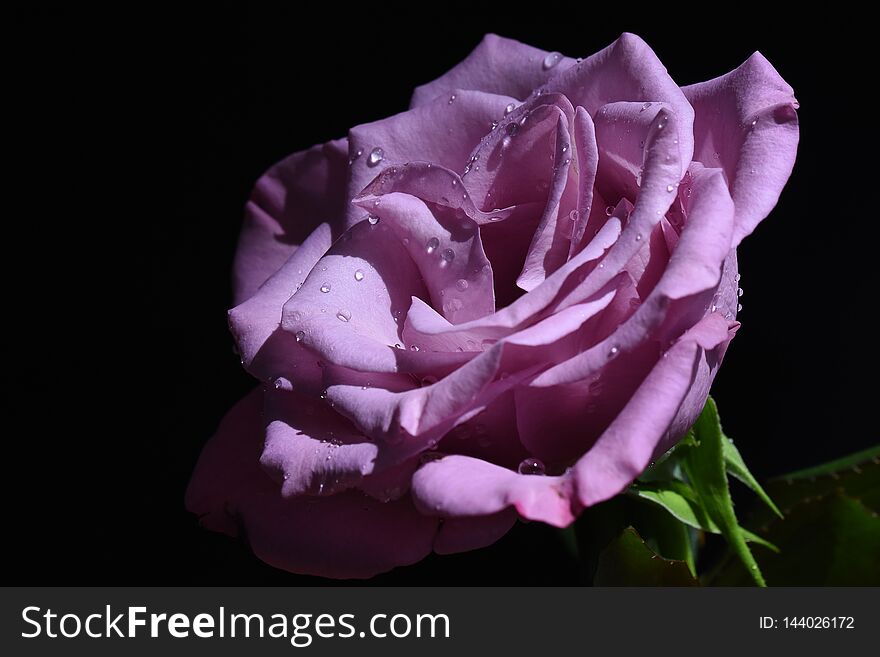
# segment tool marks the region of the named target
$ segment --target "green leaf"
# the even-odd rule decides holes
[[[777,586],[880,586],[880,488],[880,446],[829,463],[779,477],[764,484],[767,491],[785,511],[785,519],[780,519],[761,506],[748,519],[748,526],[758,530],[779,546],[779,554],[761,552],[756,555],[762,571],[770,584]],[[749,580],[749,574],[736,560],[728,556],[708,579],[714,585],[741,585]]]
[[[837,459],[827,463],[791,473],[784,476],[783,479],[793,481],[813,478],[823,476],[828,476],[841,473],[842,471],[855,469],[858,470],[861,465],[871,462],[876,465],[880,459],[880,444],[879,444],[862,451]]]
[[[653,503],[665,509],[678,520],[692,527],[715,533],[720,533],[718,526],[714,523],[700,504],[696,494],[690,486],[683,482],[677,481],[639,483],[631,488],[632,493],[639,498]]]
[[[775,586],[880,586],[880,521],[875,513],[858,500],[837,492],[817,500],[813,498],[790,509],[782,522],[769,515],[772,523],[764,529],[780,548],[779,553],[762,552],[758,557],[768,582]],[[748,582],[749,575],[736,559],[728,558],[710,581],[713,585],[742,585]]]
[[[634,528],[628,526],[599,555],[594,581],[596,586],[699,586],[699,582],[692,574],[684,561],[665,559],[654,552],[641,538]]]
[[[686,451],[683,462],[684,468],[689,480],[709,518],[716,524],[734,552],[746,566],[756,584],[760,586],[767,586],[736,519],[728,486],[723,450],[723,436],[715,403],[710,396],[694,427],[694,433],[699,445]]]
[[[722,449],[727,470],[727,472],[736,478],[757,494],[760,499],[779,517],[783,517],[781,512],[757,481],[748,469],[740,453],[731,440],[722,434]]]
[[[699,498],[693,489],[684,482],[676,481],[637,483],[630,490],[630,494],[663,508],[673,517],[691,527],[716,534],[721,533],[719,526],[711,519],[705,509],[701,506]],[[777,551],[776,546],[751,532],[741,529],[746,540]]]

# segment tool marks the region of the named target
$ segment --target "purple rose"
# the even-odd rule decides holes
[[[735,71],[708,82],[680,88],[641,38],[627,34],[583,62],[491,35],[451,72],[416,89],[409,112],[353,128],[345,138],[287,157],[259,179],[248,206],[235,263],[235,303],[229,320],[246,369],[264,384],[234,406],[203,451],[187,492],[187,505],[210,530],[245,536],[260,559],[285,570],[334,577],[365,577],[439,553],[470,550],[496,542],[519,517],[564,527],[584,508],[620,493],[660,454],[672,447],[697,417],[737,324],[737,246],[773,208],[793,166],[799,132],[793,91],[757,52]]]

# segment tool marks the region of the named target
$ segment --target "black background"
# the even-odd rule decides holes
[[[265,168],[292,151],[344,135],[349,127],[405,110],[413,87],[437,77],[464,57],[490,31],[575,57],[590,55],[627,30],[642,35],[681,85],[729,72],[759,48],[794,88],[800,104],[801,142],[795,171],[775,211],[741,247],[743,322],[713,389],[726,427],[759,479],[824,461],[877,442],[874,371],[876,284],[875,262],[876,108],[867,96],[874,84],[859,19],[843,12],[833,16],[771,16],[766,6],[740,7],[730,16],[660,3],[647,11],[558,3],[531,8],[379,3],[354,13],[339,7],[326,14],[216,7],[184,16],[178,11],[135,14],[27,12],[12,20],[11,131],[20,151],[10,163],[5,264],[9,402],[4,466],[9,538],[16,551],[6,578],[25,584],[288,584],[321,582],[270,569],[233,540],[201,530],[182,507],[183,491],[197,456],[227,408],[254,384],[238,364],[226,326],[231,260],[248,189]],[[534,524],[519,525],[501,542],[483,551],[428,560],[373,580],[393,584],[565,584],[576,572],[551,529]]]

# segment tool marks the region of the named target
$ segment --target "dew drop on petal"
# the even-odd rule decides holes
[[[742,296],[744,292],[742,288],[737,288],[737,296],[740,297]]]
[[[453,94],[451,95],[450,96],[448,102],[449,105],[451,105],[455,102],[456,98],[456,96],[457,95]]]
[[[554,67],[561,61],[562,57],[561,53],[555,52],[551,52],[545,56],[543,61],[542,66],[544,70],[548,70]]]
[[[504,114],[505,116],[513,112],[516,107],[515,103],[509,103],[505,108]]]
[[[331,287],[329,283],[325,283],[323,284],[322,284],[320,288],[319,288],[322,293],[329,293],[331,289]]]
[[[368,157],[368,162],[369,166],[373,167],[380,163],[385,157],[384,150],[380,147],[374,147],[371,151]]]
[[[619,347],[615,346],[612,346],[609,352],[609,357],[613,357],[617,355],[619,352]]]
[[[667,185],[667,192],[673,192],[675,189],[676,188],[672,185]]]
[[[545,475],[545,467],[543,462],[535,458],[530,457],[521,461],[518,467],[519,474],[524,475]]]
[[[300,342],[304,339],[305,335],[304,331],[300,330],[295,333],[295,336],[296,342]]]
[[[442,251],[441,256],[444,261],[448,262],[452,262],[455,257],[455,253],[452,249],[448,248]]]
[[[606,216],[611,216],[613,213],[615,208],[611,205],[608,205],[605,210]]]
[[[738,304],[737,307],[737,312],[743,311],[742,310],[743,307],[742,304]]]
[[[347,310],[341,309],[337,312],[336,316],[340,321],[347,322],[351,319],[351,313]]]
[[[439,246],[439,239],[436,237],[431,237],[426,243],[426,250],[428,254],[432,254]]]
[[[359,269],[354,272],[354,277],[356,281],[362,281],[364,278],[364,272]]]

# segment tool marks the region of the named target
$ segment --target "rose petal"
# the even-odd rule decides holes
[[[397,350],[394,346],[402,341],[396,319],[403,316],[407,310],[412,296],[428,296],[417,269],[400,241],[386,222],[373,224],[365,219],[348,231],[320,260],[308,275],[300,290],[283,305],[282,326],[288,334],[298,336],[300,343],[325,360],[360,371],[393,372],[398,371]]]
[[[356,486],[371,470],[378,448],[354,429],[344,418],[313,397],[286,391],[267,390],[266,395],[265,414],[266,438],[260,461],[265,470],[281,485],[281,493],[285,498],[303,494],[328,495]]]
[[[278,270],[296,249],[321,223],[326,223],[337,237],[343,228],[346,200],[345,194],[347,173],[346,159],[347,143],[344,139],[327,143],[289,156],[273,166],[257,181],[247,205],[233,265],[233,290],[235,306],[252,297],[256,291],[274,272]]]
[[[416,505],[423,513],[446,517],[468,517],[493,515],[513,506],[523,518],[542,521],[560,527],[568,526],[576,516],[579,505],[574,497],[570,477],[524,475],[485,461],[460,455],[452,455],[425,464],[413,475],[412,494]]]
[[[547,370],[531,382],[530,386],[550,386],[589,379],[608,363],[610,357],[619,357],[646,344],[649,338],[662,345],[674,339],[704,316],[719,282],[723,265],[729,251],[733,225],[733,205],[720,170],[699,170],[695,176],[687,223],[661,279],[635,313],[602,342],[578,355]],[[607,264],[614,251],[614,246],[602,262]],[[629,226],[618,242],[626,237]]]
[[[645,469],[671,424],[695,380],[700,363],[705,357],[705,353],[728,339],[728,323],[718,313],[709,315],[685,334],[674,346],[667,351],[594,445],[574,466],[573,473],[578,498],[585,507],[605,500],[619,493]]]
[[[572,141],[564,116],[559,116],[556,123],[554,164],[552,171],[547,201],[527,252],[522,271],[516,281],[517,286],[527,291],[534,289],[567,260],[571,244],[570,240],[572,228],[567,209],[577,207],[577,183],[570,179],[574,174],[571,164]]]
[[[473,89],[523,99],[550,78],[574,64],[574,60],[567,57],[549,57],[551,53],[519,42],[488,33],[468,57],[442,76],[433,81],[416,88],[410,106],[417,107],[432,101],[439,96],[447,97],[456,89]]]
[[[575,141],[578,166],[578,198],[577,207],[578,213],[572,228],[569,259],[578,251],[582,241],[593,210],[594,193],[599,162],[599,155],[594,123],[590,114],[583,107],[577,106],[573,126],[573,134]],[[604,207],[598,209],[604,211]],[[602,225],[596,225],[597,229]]]
[[[548,91],[565,94],[574,106],[583,106],[594,118],[602,106],[611,103],[624,101],[635,102],[661,102],[667,104],[678,120],[668,127],[676,132],[680,154],[678,162],[680,167],[676,180],[682,177],[693,154],[693,128],[694,112],[681,90],[667,73],[666,69],[648,45],[638,36],[624,32],[613,44],[554,77],[546,86]]]
[[[418,562],[430,553],[437,530],[437,520],[418,513],[408,497],[397,502],[381,503],[358,492],[348,492],[322,498],[282,498],[277,486],[259,467],[259,454],[262,446],[261,395],[257,389],[232,408],[201,454],[186,494],[186,509],[201,516],[201,523],[209,529],[235,535],[241,531],[258,557],[273,566],[296,573],[339,578],[366,578],[399,566]]]
[[[736,224],[733,245],[738,245],[774,207],[794,165],[799,135],[797,104],[792,89],[761,54],[757,52],[737,69],[716,79],[683,88],[696,114],[694,125],[696,144],[694,159],[709,167],[722,167],[729,183],[736,210]]]
[[[517,516],[514,510],[509,509],[487,516],[463,517],[446,519],[441,525],[434,542],[434,551],[439,554],[450,554],[477,549],[491,545],[505,535],[515,523]]]
[[[456,91],[454,101],[450,103],[448,97],[435,99],[431,102],[388,118],[355,127],[348,133],[352,153],[362,152],[352,163],[348,186],[349,198],[355,197],[384,169],[412,162],[427,162],[459,172],[464,170],[472,150],[491,129],[492,121],[502,115],[511,98],[477,91]],[[357,221],[360,216],[357,209],[349,208],[349,222]],[[375,149],[381,149],[382,160],[370,159]]]
[[[261,381],[272,383],[278,377],[283,377],[290,381],[295,381],[299,389],[316,391],[320,380],[320,372],[316,366],[316,359],[299,344],[293,333],[287,333],[279,328],[282,306],[302,284],[311,270],[330,245],[332,238],[330,225],[322,224],[312,233],[275,274],[270,277],[253,296],[243,303],[229,311],[229,323],[245,368]]]
[[[433,305],[451,322],[456,324],[476,319],[495,312],[492,267],[484,253],[477,224],[461,211],[434,204],[430,207],[423,201],[408,194],[391,193],[378,197],[367,195],[359,198],[356,202],[359,206],[374,212],[391,226],[404,247],[407,255],[415,264]]]

